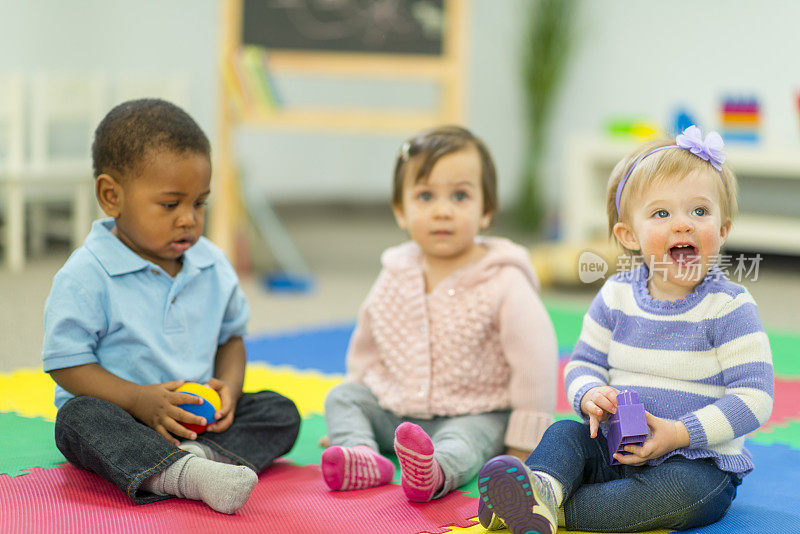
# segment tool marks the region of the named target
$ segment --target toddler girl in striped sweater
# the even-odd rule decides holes
[[[557,350],[553,326],[537,294],[538,282],[525,249],[505,239],[477,236],[489,223],[496,208],[495,167],[483,142],[461,127],[440,127],[417,135],[404,144],[396,161],[392,204],[397,223],[410,234],[411,241],[386,250],[381,259],[383,267],[361,309],[347,354],[347,380],[330,391],[324,404],[331,446],[322,453],[321,467],[325,482],[334,490],[360,489],[388,483],[394,477],[394,464],[379,452],[394,449],[400,464],[402,488],[410,501],[423,502],[443,496],[473,478],[486,460],[504,451],[524,457],[534,448],[553,418],[557,369]]]
[[[719,520],[728,509],[744,476],[753,469],[752,457],[744,447],[744,437],[766,422],[772,409],[774,380],[770,348],[754,300],[745,288],[726,279],[716,262],[737,210],[735,177],[725,163],[721,137],[713,131],[704,140],[694,125],[672,142],[655,142],[636,151],[616,166],[608,184],[607,201],[610,234],[626,249],[642,260],[642,266],[607,279],[584,318],[582,333],[564,373],[567,396],[584,423],[566,420],[553,424],[524,464],[506,455],[491,459],[482,469],[479,478],[481,523],[492,528],[505,524],[512,532],[555,532],[558,524],[570,530],[627,532],[661,528],[690,529]],[[628,445],[611,460],[607,447],[607,419],[617,411],[616,394],[621,390],[633,390],[644,405],[649,435],[642,445]]]

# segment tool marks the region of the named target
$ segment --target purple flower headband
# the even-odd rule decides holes
[[[676,137],[676,144],[656,148],[640,157],[630,166],[617,186],[615,201],[617,211],[619,215],[621,197],[624,187],[634,168],[645,158],[657,152],[668,149],[679,148],[687,150],[698,157],[710,163],[720,174],[722,179],[722,165],[726,158],[723,140],[717,132],[709,132],[703,140],[701,129],[693,125],[684,130],[684,132]]]

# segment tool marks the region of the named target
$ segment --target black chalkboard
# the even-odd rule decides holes
[[[372,53],[442,55],[442,39],[445,22],[443,0],[244,0],[242,42],[246,45],[255,45],[273,49],[328,51]]]

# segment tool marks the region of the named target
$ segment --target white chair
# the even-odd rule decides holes
[[[31,85],[30,126],[30,160],[24,175],[26,200],[30,201],[30,243],[32,254],[40,253],[44,247],[45,236],[52,234],[70,238],[73,248],[79,246],[90,230],[92,217],[92,183],[91,144],[94,130],[106,111],[107,84],[104,77],[99,75],[63,75],[42,73],[34,75]],[[57,219],[53,224],[53,215],[57,213],[54,205],[71,203],[71,225]]]
[[[18,272],[24,267],[24,196],[21,181],[23,169],[25,128],[24,113],[24,85],[22,75],[17,73],[0,79],[0,194],[4,199],[4,204],[0,209],[3,213],[4,229],[2,242],[6,265],[11,271]]]

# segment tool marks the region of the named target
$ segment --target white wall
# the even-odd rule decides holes
[[[764,144],[794,148],[800,143],[794,94],[800,85],[800,33],[796,30],[800,14],[800,2],[789,0],[703,0],[606,0],[583,2],[579,40],[554,117],[552,141],[546,163],[549,179],[545,187],[551,205],[555,204],[568,138],[579,133],[600,133],[606,120],[613,115],[640,115],[668,125],[675,106],[686,105],[706,126],[717,126],[718,104],[724,95],[757,95],[762,103]],[[214,141],[216,74],[217,4],[215,0],[69,0],[0,0],[0,74],[17,69],[28,73],[43,70],[107,73],[110,78],[134,74],[151,75],[184,74],[192,77],[189,110]],[[393,159],[403,136],[368,136],[254,131],[243,129],[237,135],[243,169],[259,181],[259,187],[274,200],[323,199],[387,200]],[[519,52],[527,19],[527,0],[469,0],[471,21],[467,125],[486,141],[495,156],[500,175],[501,202],[510,203],[524,160],[524,97],[519,80]],[[397,87],[390,98],[402,99],[407,95]]]
[[[674,0],[669,2],[629,0],[614,0],[599,2],[584,2],[578,53],[574,57],[555,116],[552,147],[547,164],[553,179],[548,187],[552,199],[557,192],[569,137],[576,135],[601,132],[610,116],[643,116],[669,128],[675,108],[685,105],[706,129],[720,128],[719,111],[723,97],[757,96],[762,112],[762,145],[779,150],[797,150],[800,145],[800,123],[798,119],[797,94],[800,89],[800,62],[797,58],[800,42],[797,22],[800,18],[800,3],[792,0],[747,1],[707,0]]]
[[[0,76],[14,70],[27,75],[41,72],[103,74],[111,84],[128,77],[158,78],[175,76],[191,80],[187,109],[208,134],[213,128],[215,97],[216,4],[214,0],[0,0]]]

